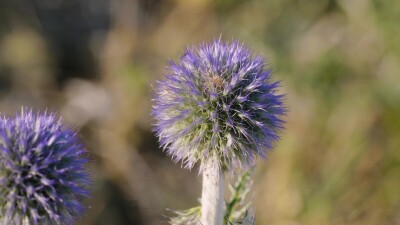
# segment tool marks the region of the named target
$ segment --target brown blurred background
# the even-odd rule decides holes
[[[287,93],[287,105],[289,109],[286,128],[282,133],[282,138],[266,161],[259,161],[254,176],[254,204],[258,225],[322,225],[326,224],[351,225],[400,224],[400,1],[363,0],[141,0],[1,0],[0,5],[0,111],[5,114],[13,114],[23,106],[55,111],[80,131],[91,157],[90,170],[94,179],[92,198],[87,201],[88,211],[79,221],[79,225],[151,225],[166,224],[171,213],[167,208],[184,209],[197,205],[201,190],[201,181],[196,170],[187,171],[172,163],[158,147],[157,140],[151,130],[153,121],[150,114],[153,83],[163,77],[164,68],[169,58],[177,59],[185,46],[211,40],[220,36],[225,40],[239,39],[267,58],[274,73],[274,79],[283,81],[282,91]]]

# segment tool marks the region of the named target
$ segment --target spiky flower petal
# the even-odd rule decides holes
[[[168,68],[168,73],[163,81],[159,82],[156,91],[155,104],[152,111],[156,121],[156,131],[162,145],[175,161],[182,161],[186,168],[192,168],[196,162],[203,162],[213,157],[218,157],[220,165],[229,169],[238,166],[249,166],[253,165],[257,156],[265,157],[267,149],[271,148],[278,137],[277,131],[282,127],[284,122],[281,117],[285,112],[281,95],[277,93],[278,82],[272,82],[270,78],[270,70],[265,69],[266,63],[262,57],[252,55],[250,51],[238,42],[224,43],[220,40],[216,40],[212,43],[205,44],[187,49],[181,57],[178,63],[171,61]]]
[[[87,195],[87,186],[89,182],[88,174],[85,172],[84,165],[87,161],[83,156],[85,149],[78,141],[77,134],[61,124],[60,120],[52,114],[44,113],[35,113],[29,110],[21,113],[12,118],[0,117],[0,225],[46,225],[50,224],[61,225],[70,225],[83,209],[81,198]]]

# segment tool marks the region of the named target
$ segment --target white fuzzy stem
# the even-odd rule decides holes
[[[223,225],[223,218],[224,196],[224,175],[221,169],[215,161],[211,160],[206,161],[208,162],[204,162],[203,173],[203,186],[201,202],[202,205],[201,210],[201,225]]]

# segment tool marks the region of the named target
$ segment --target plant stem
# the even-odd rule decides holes
[[[223,218],[224,196],[224,175],[222,169],[218,165],[215,160],[209,160],[204,162],[203,173],[203,186],[201,204],[202,202],[201,215],[201,225],[223,225]]]

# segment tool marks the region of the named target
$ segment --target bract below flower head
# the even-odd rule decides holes
[[[40,225],[45,224],[70,225],[83,209],[81,202],[83,196],[87,196],[87,187],[89,183],[89,178],[83,166],[88,161],[82,156],[86,151],[78,141],[77,134],[61,124],[60,120],[51,114],[43,113],[35,113],[29,110],[24,110],[13,118],[0,117],[0,225]]]
[[[250,51],[238,42],[224,43],[220,40],[215,40],[214,42],[186,49],[178,63],[170,61],[167,74],[164,80],[159,82],[156,88],[156,96],[152,112],[156,120],[156,131],[161,144],[174,161],[181,161],[186,168],[192,168],[196,162],[203,162],[212,158],[217,158],[219,165],[227,169],[234,167],[245,167],[254,165],[256,156],[265,157],[267,149],[271,148],[278,137],[277,131],[282,128],[284,122],[281,117],[285,114],[285,108],[282,100],[283,96],[277,93],[278,82],[272,82],[270,78],[270,70],[265,69],[266,65],[265,61],[262,57],[252,55]]]

